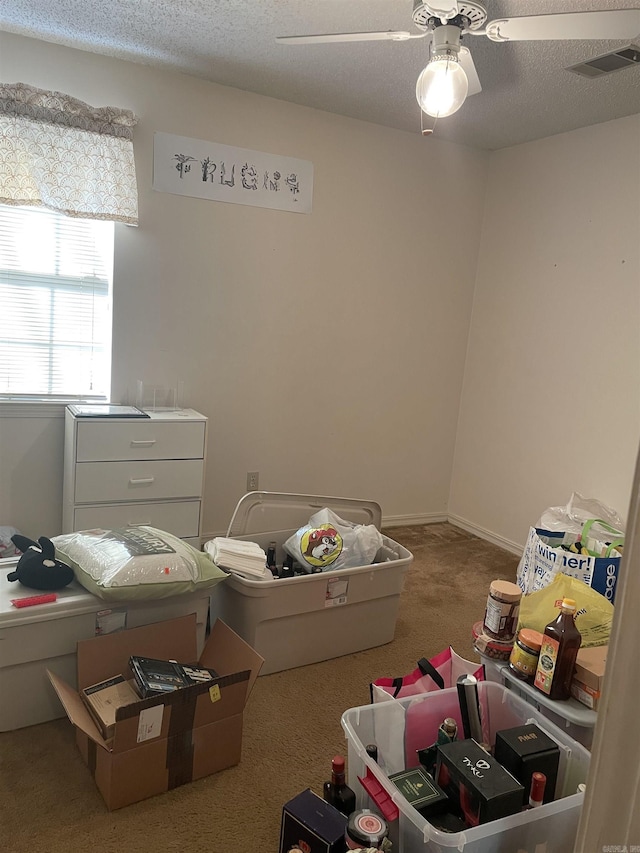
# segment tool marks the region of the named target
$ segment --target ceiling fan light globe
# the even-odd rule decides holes
[[[466,73],[455,56],[449,55],[440,56],[436,55],[429,62],[418,77],[416,88],[416,98],[422,110],[429,115],[436,118],[442,118],[453,114],[463,105],[468,93],[468,81]]]

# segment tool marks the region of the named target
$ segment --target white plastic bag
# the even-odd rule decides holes
[[[383,537],[374,525],[366,525],[356,524],[341,518],[330,509],[325,507],[311,517],[308,524],[302,527],[286,540],[283,549],[302,565],[325,571],[351,568],[371,564],[383,543]]]
[[[615,530],[624,533],[625,529],[624,521],[615,510],[607,506],[596,499],[583,497],[580,493],[574,492],[565,507],[553,507],[546,509],[536,525],[537,529],[545,531],[580,534],[585,523],[589,520],[594,519],[603,521]],[[604,540],[610,538],[610,532],[595,523],[591,530],[591,535]]]

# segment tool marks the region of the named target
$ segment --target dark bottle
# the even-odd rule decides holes
[[[274,576],[277,576],[276,555],[276,541],[271,541],[268,547],[266,557],[266,564],[267,568],[271,571]]]
[[[534,681],[534,685],[552,699],[567,700],[570,696],[570,688],[576,659],[581,643],[581,634],[575,625],[576,601],[565,597],[562,602],[559,616],[545,627],[542,644]]]
[[[293,559],[291,555],[287,554],[284,559],[284,560],[280,574],[280,578],[290,578],[294,576]]]
[[[378,748],[375,743],[371,743],[366,745],[365,750],[368,755],[377,763],[378,761]]]
[[[356,808],[356,797],[354,791],[346,784],[345,773],[345,761],[344,757],[340,755],[336,755],[332,760],[332,769],[331,780],[324,783],[323,790],[323,796],[324,800],[331,804],[346,816],[348,816],[354,812]]]

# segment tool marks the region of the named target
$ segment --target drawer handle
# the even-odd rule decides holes
[[[129,478],[129,485],[142,485],[153,484],[155,477],[149,477],[147,478]]]
[[[146,440],[131,440],[131,446],[150,447],[156,443],[157,439],[150,439]]]
[[[150,520],[146,520],[144,521],[128,521],[127,524],[129,526],[151,526],[151,522]]]

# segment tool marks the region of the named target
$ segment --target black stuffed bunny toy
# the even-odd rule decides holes
[[[10,538],[18,550],[22,552],[15,571],[7,575],[8,581],[18,581],[24,586],[31,589],[49,591],[61,589],[69,584],[74,578],[73,569],[64,563],[56,559],[54,544],[47,537],[40,537],[37,542],[19,534],[15,534]]]

